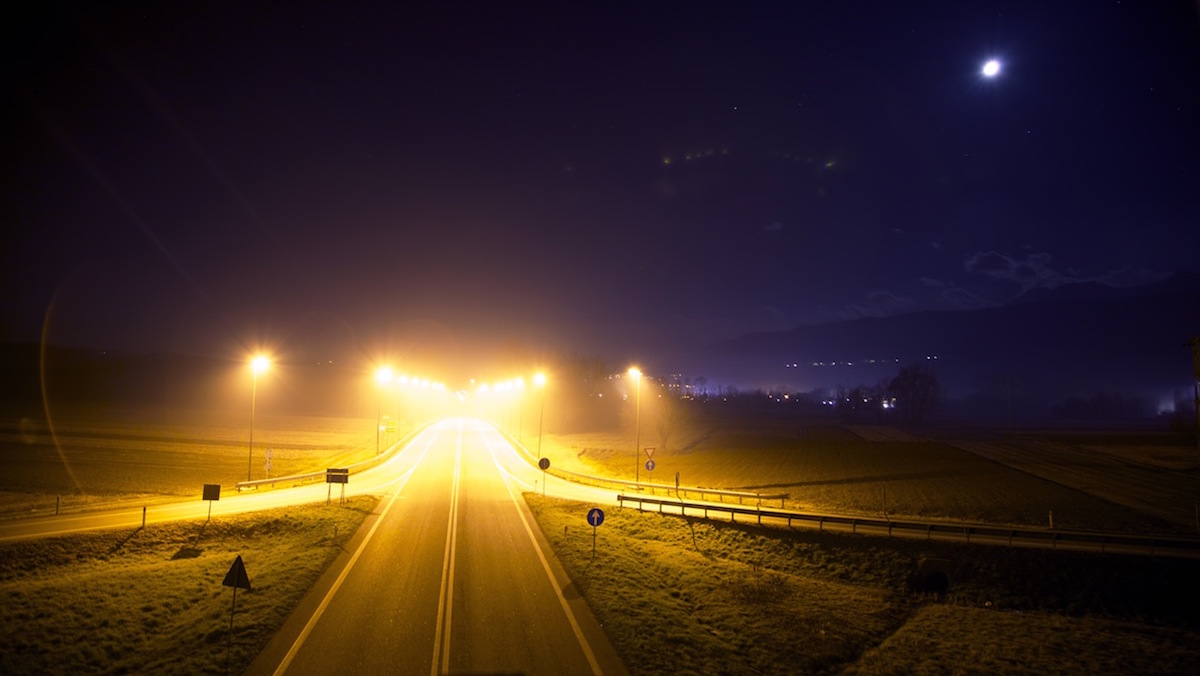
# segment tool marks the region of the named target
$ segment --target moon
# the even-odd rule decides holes
[[[995,59],[989,59],[982,67],[981,72],[984,77],[993,78],[999,74],[1001,69],[1001,65],[999,61]]]

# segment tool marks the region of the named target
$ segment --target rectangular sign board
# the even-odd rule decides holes
[[[220,492],[220,484],[203,484],[203,495],[202,500],[211,501],[219,500]]]
[[[331,484],[336,483],[344,484],[348,483],[348,476],[349,470],[345,468],[328,468],[326,474],[326,482]]]

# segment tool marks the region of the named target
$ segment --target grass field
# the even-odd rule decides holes
[[[0,417],[0,513],[13,514],[54,511],[57,497],[59,508],[66,511],[122,500],[137,500],[139,504],[197,496],[205,483],[221,484],[228,490],[247,477],[248,463],[255,479],[266,477],[266,449],[272,449],[272,476],[313,471],[369,458],[376,450],[375,420],[257,414],[254,426],[254,456],[251,460],[249,445],[249,417],[144,407],[74,407],[55,412],[51,423],[43,417]],[[406,430],[384,435],[383,443],[395,442]]]
[[[1195,562],[1018,550],[822,534],[809,531],[766,531],[747,526],[610,508],[598,533],[592,557],[592,530],[584,521],[589,505],[525,495],[527,501],[579,592],[585,597],[631,671],[636,674],[951,673],[1196,673],[1200,666],[1200,618],[1178,597],[1198,572]],[[953,584],[943,598],[913,592],[909,582],[925,558],[948,562]]]
[[[1194,500],[1200,497],[1200,465],[1192,448],[1184,445],[1147,444],[1143,438],[1131,438],[1120,444],[1105,444],[1104,436],[1089,436],[1090,445],[1103,447],[1105,455],[1131,462],[1142,473],[1155,473],[1138,496],[1125,495],[1136,487],[1121,478],[1120,470],[1099,469],[1085,474],[1060,465],[1039,473],[1035,468],[1008,465],[939,440],[924,440],[907,433],[882,429],[859,430],[834,424],[803,425],[793,421],[768,420],[749,422],[725,422],[676,433],[671,446],[655,451],[656,469],[651,478],[658,483],[674,484],[676,471],[685,485],[789,494],[787,506],[803,510],[911,518],[1037,526],[1047,526],[1052,512],[1056,528],[1126,531],[1194,531]],[[557,468],[630,480],[634,478],[635,458],[629,430],[615,432],[544,436],[543,451]],[[1161,488],[1168,482],[1178,487],[1169,510],[1159,503],[1169,498]],[[647,480],[649,473],[641,466],[640,479]],[[1136,509],[1138,505],[1163,509]]]
[[[249,664],[375,506],[375,498],[352,498],[347,506],[305,506],[204,521],[180,522],[134,530],[113,531],[0,545],[0,650],[5,674],[124,673],[176,673],[199,674],[239,673]],[[229,649],[232,590],[221,584],[236,556],[242,556],[253,590],[238,592],[232,645]]]
[[[598,534],[596,559],[583,505],[525,496],[557,554],[634,673],[1195,673],[1200,670],[1200,625],[1185,592],[1200,572],[1196,562],[971,546],[793,531],[612,510]],[[331,515],[314,507],[302,516],[264,513],[199,529],[194,523],[12,545],[0,549],[0,590],[4,595],[0,654],[20,656],[14,672],[174,671],[210,674],[224,647],[225,589],[212,590],[236,554],[244,555],[256,591],[245,596],[247,618],[233,660],[244,665],[328,561]],[[1058,433],[1048,446],[1043,435],[1019,448],[1036,450],[1016,467],[983,453],[893,429],[727,420],[677,433],[656,454],[655,480],[672,484],[678,471],[684,484],[790,493],[789,506],[821,511],[1044,525],[1050,509],[1059,527],[1167,530],[1178,527],[1118,496],[1125,474],[1097,483],[1096,467],[1145,469],[1155,476],[1178,481],[1187,495],[1200,467],[1185,448],[1158,440]],[[126,499],[165,500],[198,495],[202,483],[232,484],[245,478],[247,422],[189,412],[148,409],[80,409],[56,414],[54,428],[15,416],[0,422],[0,509],[12,515],[50,508],[60,493],[68,509]],[[274,447],[275,474],[312,470],[372,455],[375,429],[371,420],[261,416],[255,423],[255,449]],[[542,448],[557,468],[632,479],[633,443],[625,431],[565,436],[545,435]],[[910,578],[926,558],[949,562],[952,584],[944,599],[913,592]],[[1034,465],[1061,446],[1073,448],[1065,474],[1090,483],[1081,487]],[[361,521],[364,507],[336,514]],[[179,650],[198,661],[174,664]],[[1098,457],[1115,459],[1116,465],[1091,462]]]

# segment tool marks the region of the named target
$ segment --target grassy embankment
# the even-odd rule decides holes
[[[0,545],[0,649],[6,673],[240,673],[254,658],[377,503],[373,497],[351,498],[347,507],[312,505],[204,521],[179,522],[133,530],[112,531]],[[221,583],[238,555],[243,558],[253,590],[237,593],[232,645],[229,649],[232,590]]]
[[[673,485],[677,471],[683,485],[789,494],[786,506],[807,511],[894,517],[1035,526],[1048,526],[1051,513],[1057,528],[1126,531],[1165,531],[1182,527],[1129,509],[1090,486],[1088,492],[1034,476],[936,441],[922,440],[899,432],[887,441],[869,441],[841,425],[804,426],[792,421],[767,420],[692,426],[673,435],[671,445],[655,451],[653,481]],[[635,464],[630,433],[620,432],[544,436],[543,451],[554,467],[585,473],[633,480]],[[1133,443],[1103,447],[1113,455],[1145,457],[1168,471],[1178,471],[1179,461],[1168,462],[1160,456],[1188,454],[1189,448],[1140,447]],[[1180,507],[1185,514],[1193,511],[1190,503]],[[646,481],[649,474],[641,467],[641,480]],[[650,438],[642,446],[656,445]],[[1193,458],[1189,471],[1198,466]]]
[[[375,420],[287,416],[259,413],[254,422],[254,457],[249,457],[249,417],[187,410],[131,407],[78,407],[55,411],[49,424],[44,417],[8,417],[0,420],[0,514],[53,513],[58,498],[60,510],[69,511],[124,501],[144,504],[199,496],[204,483],[221,484],[226,492],[247,478],[248,464],[254,479],[265,478],[265,449],[272,449],[272,476],[309,472],[363,460],[375,454]],[[401,439],[407,428],[382,437],[384,446]]]
[[[595,559],[592,555],[592,530],[583,519],[589,506],[527,494],[526,498],[576,588],[586,599],[634,674],[743,673],[1194,673],[1200,670],[1200,622],[1181,596],[1199,571],[1195,562],[1024,550],[777,530],[613,509],[597,532]],[[912,592],[909,581],[923,559],[946,560],[952,587],[942,599]]]

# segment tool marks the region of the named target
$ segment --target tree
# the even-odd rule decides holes
[[[887,387],[888,393],[895,398],[895,406],[901,416],[908,422],[918,423],[935,410],[940,401],[940,384],[933,368],[928,364],[921,362],[915,362],[903,368]]]

